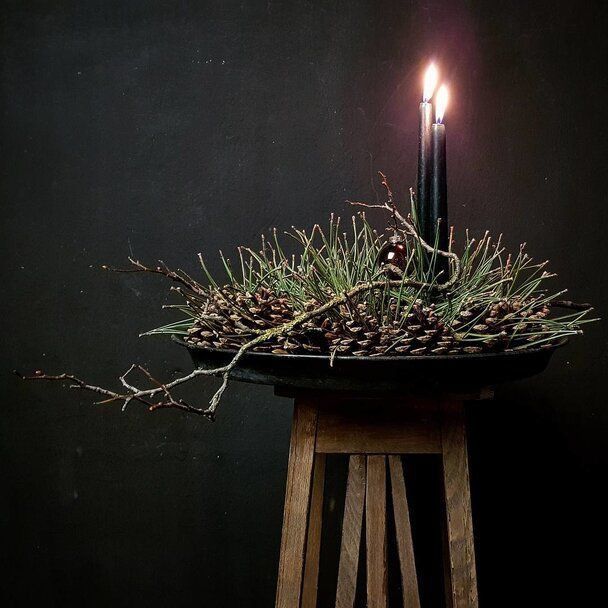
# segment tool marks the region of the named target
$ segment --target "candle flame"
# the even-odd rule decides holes
[[[431,63],[425,72],[423,88],[423,101],[428,102],[434,94],[435,89],[437,85],[438,77],[438,71],[434,63]]]
[[[442,123],[449,97],[448,90],[446,86],[442,85],[437,92],[436,101],[436,123]]]

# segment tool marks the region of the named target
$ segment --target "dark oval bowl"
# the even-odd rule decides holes
[[[374,357],[336,356],[331,367],[328,356],[300,354],[296,355],[253,352],[245,353],[231,374],[232,380],[294,388],[333,390],[375,391],[381,390],[388,391],[415,386],[431,389],[445,386],[462,389],[483,387],[525,378],[538,374],[546,368],[553,353],[568,341],[564,340],[557,344],[547,347],[495,353],[421,356],[384,356]],[[176,341],[188,349],[196,366],[203,369],[210,369],[228,364],[237,351],[224,349],[203,348],[189,345],[176,337]]]

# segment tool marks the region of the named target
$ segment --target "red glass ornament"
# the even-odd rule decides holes
[[[407,260],[407,252],[405,244],[401,236],[397,235],[389,237],[388,241],[379,252],[378,259],[378,266],[392,265],[404,271]]]

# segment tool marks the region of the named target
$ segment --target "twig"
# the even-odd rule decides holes
[[[374,289],[390,287],[409,287],[425,288],[441,291],[448,290],[458,280],[460,273],[460,260],[456,254],[443,251],[437,251],[423,240],[414,227],[397,209],[393,200],[393,194],[387,179],[383,173],[379,173],[382,184],[386,191],[387,199],[385,203],[372,205],[359,202],[350,203],[355,205],[388,210],[402,225],[405,232],[418,240],[422,248],[429,252],[435,252],[454,261],[453,273],[445,283],[427,283],[414,280],[403,280],[402,272],[397,272],[398,280],[386,279],[362,283],[341,294],[335,296],[317,308],[304,312],[287,322],[260,332],[241,346],[227,365],[213,369],[205,369],[197,368],[190,373],[167,383],[162,383],[154,378],[144,367],[134,364],[118,379],[127,392],[120,393],[89,384],[70,374],[51,375],[39,372],[32,376],[19,376],[25,379],[70,382],[70,387],[93,392],[106,396],[105,403],[123,401],[123,409],[132,401],[137,401],[146,405],[150,411],[173,408],[205,416],[211,420],[215,419],[215,413],[221,398],[226,388],[232,371],[246,352],[259,344],[278,336],[286,334],[310,320],[348,301],[358,294]],[[199,376],[221,376],[222,383],[212,397],[207,408],[198,408],[172,396],[171,390]],[[149,267],[134,258],[128,258],[133,268],[121,269],[104,266],[105,269],[123,273],[147,272],[164,276],[182,285],[195,294],[206,295],[205,289],[187,275],[178,271],[172,271],[161,261],[158,267]],[[127,381],[127,378],[137,368],[154,387],[141,389]],[[409,197],[414,197],[411,189]]]
[[[397,218],[402,225],[404,232],[416,239],[422,248],[429,253],[433,253],[453,260],[454,267],[450,277],[445,283],[433,286],[436,291],[443,291],[447,290],[455,284],[460,277],[461,267],[460,259],[454,252],[436,249],[424,241],[410,221],[400,214],[393,201],[393,194],[387,179],[383,173],[379,171],[380,180],[386,191],[387,195],[387,199],[384,203],[372,204],[359,201],[347,201],[350,205],[371,208],[376,208],[386,210]],[[412,189],[410,189],[410,199],[412,203],[414,194]]]
[[[379,288],[408,286],[420,288],[431,287],[431,284],[410,280],[383,280],[361,283],[340,295],[337,295],[317,308],[302,313],[286,323],[267,329],[241,346],[229,363],[222,367],[211,369],[198,368],[186,375],[166,383],[159,382],[143,367],[134,364],[118,379],[127,390],[124,394],[90,384],[70,374],[50,375],[40,371],[31,376],[25,376],[15,371],[20,378],[31,380],[46,380],[72,383],[70,387],[97,393],[109,397],[103,402],[123,401],[123,410],[129,402],[134,400],[145,404],[150,411],[173,408],[204,416],[213,421],[217,407],[226,388],[231,373],[245,353],[257,345],[277,336],[285,334],[316,317],[346,302],[360,293]],[[211,399],[207,408],[198,408],[173,397],[171,390],[199,376],[222,376],[222,383]],[[154,388],[141,389],[128,382],[125,378],[137,368],[154,384]],[[165,397],[157,401],[153,401],[161,395]]]
[[[187,288],[191,291],[202,296],[206,294],[205,289],[194,280],[182,271],[172,271],[164,262],[159,260],[159,266],[153,267],[148,267],[138,260],[130,257],[128,259],[133,268],[118,268],[105,265],[102,265],[102,269],[118,273],[141,273],[145,272],[155,274],[159,274],[166,277],[175,282],[179,283]]]

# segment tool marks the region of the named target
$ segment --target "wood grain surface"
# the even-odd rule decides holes
[[[366,511],[367,587],[367,608],[387,608],[387,553],[386,530],[386,457],[382,455],[367,456]]]
[[[451,580],[451,596],[453,608],[478,608],[478,601],[473,531],[464,412],[463,402],[445,401],[442,404],[442,431],[443,465],[447,523],[447,530]]]
[[[401,458],[395,455],[388,456],[390,476],[397,545],[403,593],[403,608],[420,608],[420,601],[412,535],[408,502]]]
[[[276,608],[299,608],[301,596],[308,513],[311,488],[315,438],[317,422],[317,408],[305,401],[295,401],[287,476],[286,492],[280,554],[278,579],[276,597]]]
[[[312,489],[308,520],[308,528],[306,544],[306,551],[301,608],[316,608],[319,571],[319,563],[321,544],[322,519],[325,473],[325,462],[326,458],[324,454],[316,454],[314,458],[314,467]]]
[[[366,488],[366,460],[364,455],[351,455],[349,461],[349,466],[341,541],[336,600],[336,608],[353,608],[355,600],[359,562]]]
[[[382,403],[355,403],[327,405],[320,408],[316,450],[322,453],[361,453],[365,454],[412,453],[441,453],[441,443],[439,417],[435,404],[405,404],[398,407],[382,407]]]

